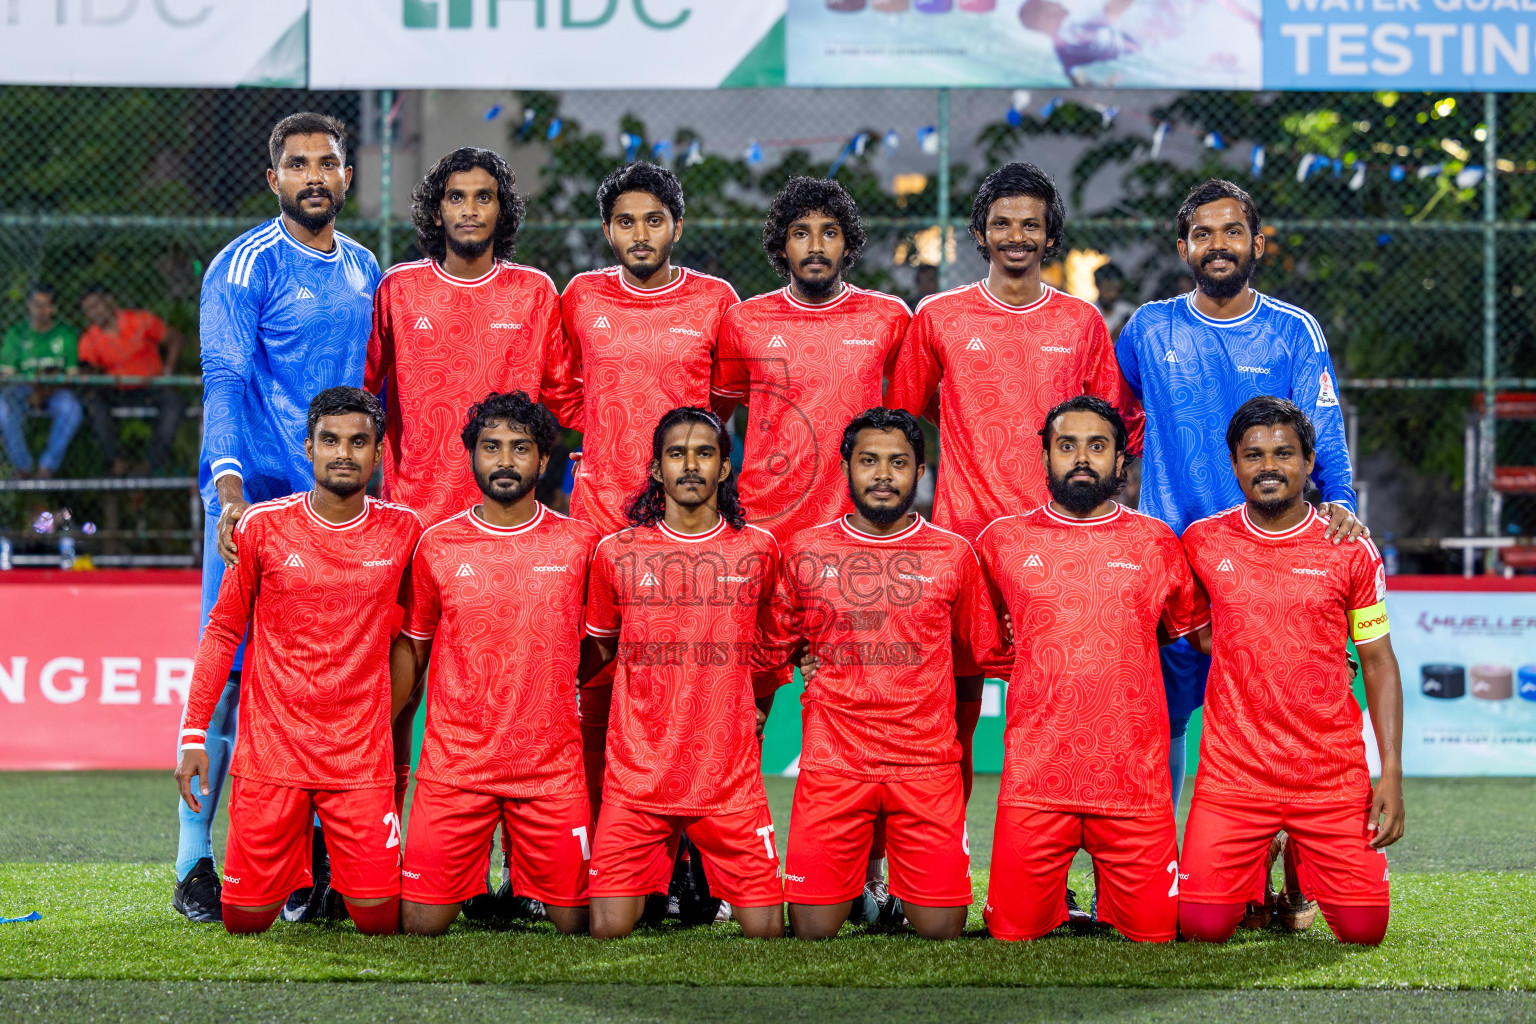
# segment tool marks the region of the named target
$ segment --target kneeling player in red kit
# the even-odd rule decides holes
[[[1127,428],[1117,409],[1101,399],[1080,395],[1050,410],[1041,433],[1051,502],[1031,512],[998,519],[979,535],[978,547],[997,602],[1008,609],[1016,652],[1008,688],[1004,764],[985,917],[990,934],[1006,941],[1035,939],[1068,922],[1067,874],[1079,846],[1094,858],[1098,919],[1136,941],[1170,941],[1176,936],[1179,864],[1167,761],[1169,738],[1158,645],[1206,626],[1209,611],[1175,535],[1167,525],[1114,502],[1124,482]]]
[[[576,688],[588,567],[597,529],[549,510],[533,494],[559,433],[554,416],[522,391],[490,395],[471,409],[461,437],[485,500],[425,530],[414,556],[406,618],[392,657],[396,705],[404,706],[431,657],[433,674],[403,867],[402,926],[407,933],[442,934],[456,918],[464,901],[485,891],[485,864],[497,826],[504,823],[512,892],[542,902],[552,923],[566,934],[587,930],[587,877],[592,827],[582,764]]]
[[[796,533],[786,544],[774,612],[783,632],[808,640],[816,670],[805,669],[804,734],[785,868],[786,889],[795,936],[811,940],[836,934],[865,887],[866,867],[878,823],[884,826],[891,890],[916,933],[928,939],[958,938],[972,897],[957,721],[957,663],[979,690],[976,662],[1001,648],[997,617],[976,555],[968,542],[910,511],[925,466],[923,433],[914,415],[876,407],[854,417],[841,436],[842,466],[854,512]]]
[[[702,408],[682,407],[664,414],[654,432],[649,484],[627,506],[632,526],[602,538],[592,560],[581,674],[588,679],[616,658],[602,803],[590,867],[591,931],[599,939],[627,936],[641,916],[649,893],[666,891],[680,838],[685,833],[701,855],[710,892],[730,902],[734,917],[749,938],[783,935],[783,897],[772,823],[761,774],[752,672],[775,668],[789,657],[789,644],[770,657],[762,638],[773,633],[769,607],[780,561],[777,545],[770,534],[745,523],[730,476],[730,437],[717,417]]]
[[[1261,395],[1240,406],[1230,422],[1226,442],[1246,503],[1192,524],[1182,538],[1192,566],[1210,596],[1213,622],[1191,642],[1213,658],[1207,690],[1200,762],[1183,848],[1179,919],[1184,939],[1222,942],[1233,934],[1249,901],[1263,898],[1269,837],[1284,828],[1294,849],[1302,889],[1318,901],[1329,925],[1341,942],[1375,945],[1385,936],[1390,900],[1386,848],[1404,834],[1404,807],[1401,784],[1402,695],[1399,671],[1389,638],[1383,562],[1371,541],[1333,544],[1326,535],[1329,520],[1304,502],[1303,487],[1313,468],[1315,431],[1301,409],[1284,399]],[[1353,640],[1359,655],[1367,704],[1381,759],[1381,777],[1373,791],[1346,641]]]
[[[358,388],[338,387],[321,392],[309,405],[306,452],[314,467],[314,490],[250,506],[235,529],[239,563],[226,574],[198,651],[180,742],[182,756],[176,774],[183,799],[195,812],[201,806],[190,779],[207,779],[208,761],[202,740],[240,642],[250,625],[235,753],[230,773],[234,778],[222,900],[224,926],[231,933],[262,932],[272,924],[289,894],[311,883],[312,819],[318,814],[331,858],[331,886],[342,895],[358,929],[369,934],[395,934],[400,920],[400,822],[394,806],[389,667],[390,635],[422,523],[411,509],[369,498],[363,491],[377,462],[385,415],[377,399]]]

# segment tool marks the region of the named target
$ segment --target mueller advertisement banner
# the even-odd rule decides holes
[[[201,591],[195,574],[171,573],[174,582],[152,582],[159,573],[49,573],[68,582],[31,582],[38,573],[0,573],[0,748],[0,770],[173,769],[177,732],[190,681],[196,646]]]
[[[310,87],[315,88],[705,88],[723,85],[737,72],[763,60],[782,66],[782,37],[774,31],[784,16],[784,0],[312,0],[310,7]]]
[[[20,84],[138,86],[306,86],[308,0],[11,0],[0,6],[0,82]]]
[[[1405,709],[1403,762],[1406,775],[1536,775],[1536,591],[1431,590],[1430,578],[1419,577],[1406,588],[1396,581],[1388,596],[1392,641],[1402,674]]]

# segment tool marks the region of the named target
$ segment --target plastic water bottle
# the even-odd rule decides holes
[[[66,508],[61,510],[57,519],[57,531],[59,535],[59,565],[62,570],[69,570],[73,569],[76,556],[76,546],[72,528],[72,513]]]
[[[1389,532],[1384,535],[1384,541],[1381,552],[1385,574],[1389,576],[1398,575],[1400,568],[1399,554],[1394,542],[1394,534]]]
[[[13,558],[12,560],[13,547],[12,542],[8,535],[0,534],[0,571],[9,571],[13,569]]]

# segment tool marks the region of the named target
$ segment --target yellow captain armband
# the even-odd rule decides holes
[[[1376,640],[1389,633],[1389,624],[1386,603],[1382,601],[1368,607],[1349,611],[1350,633],[1351,638],[1357,645]]]

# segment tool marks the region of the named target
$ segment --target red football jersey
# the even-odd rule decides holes
[[[1001,647],[998,619],[975,553],[964,539],[914,516],[911,525],[895,534],[877,537],[857,531],[845,517],[797,533],[786,545],[773,610],[782,634],[808,640],[820,666],[804,690],[801,767],[874,782],[924,778],[941,774],[961,759],[955,721],[955,665],[989,661]]]
[[[1081,394],[1099,395],[1121,410],[1131,436],[1130,451],[1140,452],[1142,412],[1120,371],[1103,318],[1094,305],[1046,286],[1042,298],[1025,307],[1011,307],[993,297],[982,281],[923,299],[901,346],[886,397],[886,405],[924,415],[937,391],[941,416],[939,472],[932,521],[973,541],[992,520],[1041,505],[1049,499],[1039,434],[1046,413],[1062,401]]]
[[[1015,648],[1007,697],[1001,804],[1061,812],[1132,816],[1165,809],[1170,801],[1168,715],[1160,665],[1157,631],[1160,622],[1174,638],[1189,634],[1209,622],[1209,609],[1173,532],[1166,524],[1117,505],[1113,512],[1092,520],[1071,519],[1045,505],[1026,514],[998,519],[982,533],[978,545],[987,576],[1011,616]]]
[[[608,732],[604,799],[632,809],[661,814],[697,815],[735,812],[764,802],[751,671],[788,658],[766,655],[762,645],[776,636],[769,612],[779,559],[777,544],[769,534],[750,525],[738,531],[722,521],[711,531],[689,537],[665,526],[630,528],[604,537],[595,550],[590,577],[586,631],[619,640]]]
[[[566,424],[584,431],[583,448],[576,469],[570,513],[608,533],[628,526],[622,508],[647,481],[653,431],[664,413],[681,406],[710,407],[710,381],[719,330],[725,311],[738,301],[730,285],[721,279],[680,267],[673,283],[659,289],[641,290],[629,285],[617,266],[575,275],[561,298],[564,346],[553,374],[562,381],[558,403]]]
[[[1356,799],[1371,791],[1362,733],[1362,714],[1352,691],[1352,675],[1347,662],[1347,640],[1363,645],[1388,634],[1385,573],[1379,553],[1368,538],[1335,545],[1324,537],[1328,518],[1316,512],[1288,532],[1267,533],[1254,526],[1241,505],[1189,525],[1182,539],[1192,567],[1210,595],[1214,655],[1207,686],[1196,795],[1309,803]]]
[[[393,785],[389,648],[398,619],[401,582],[423,527],[410,508],[368,498],[360,516],[338,527],[322,519],[310,508],[309,491],[250,506],[235,529],[240,563],[226,572],[198,650],[183,728],[205,731],[227,681],[237,647],[251,626],[241,681],[237,742],[230,773],[273,785],[342,791]]]
[[[910,318],[906,305],[894,296],[846,285],[836,298],[819,306],[800,302],[785,288],[744,301],[728,311],[721,330],[712,390],[726,401],[746,401],[748,412],[739,495],[748,519],[784,541],[799,530],[829,521],[852,510],[841,465],[840,444],[844,428],[861,411],[881,404],[883,386]]]
[[[521,389],[538,402],[549,358],[558,349],[560,330],[559,294],[547,274],[530,267],[501,262],[480,279],[462,280],[449,275],[432,259],[399,264],[385,273],[375,294],[372,333],[369,340],[364,387],[374,394],[385,388],[386,436],[383,464],[383,497],[413,506],[430,524],[479,501],[480,493],[460,437],[470,406],[492,393]]]
[[[413,637],[433,640],[425,729],[417,777],[472,791],[519,799],[584,793],[576,688],[588,565],[599,536],[594,528],[538,505],[534,518],[519,528],[500,528],[484,522],[471,508],[426,530],[412,563],[411,590],[403,631]]]

